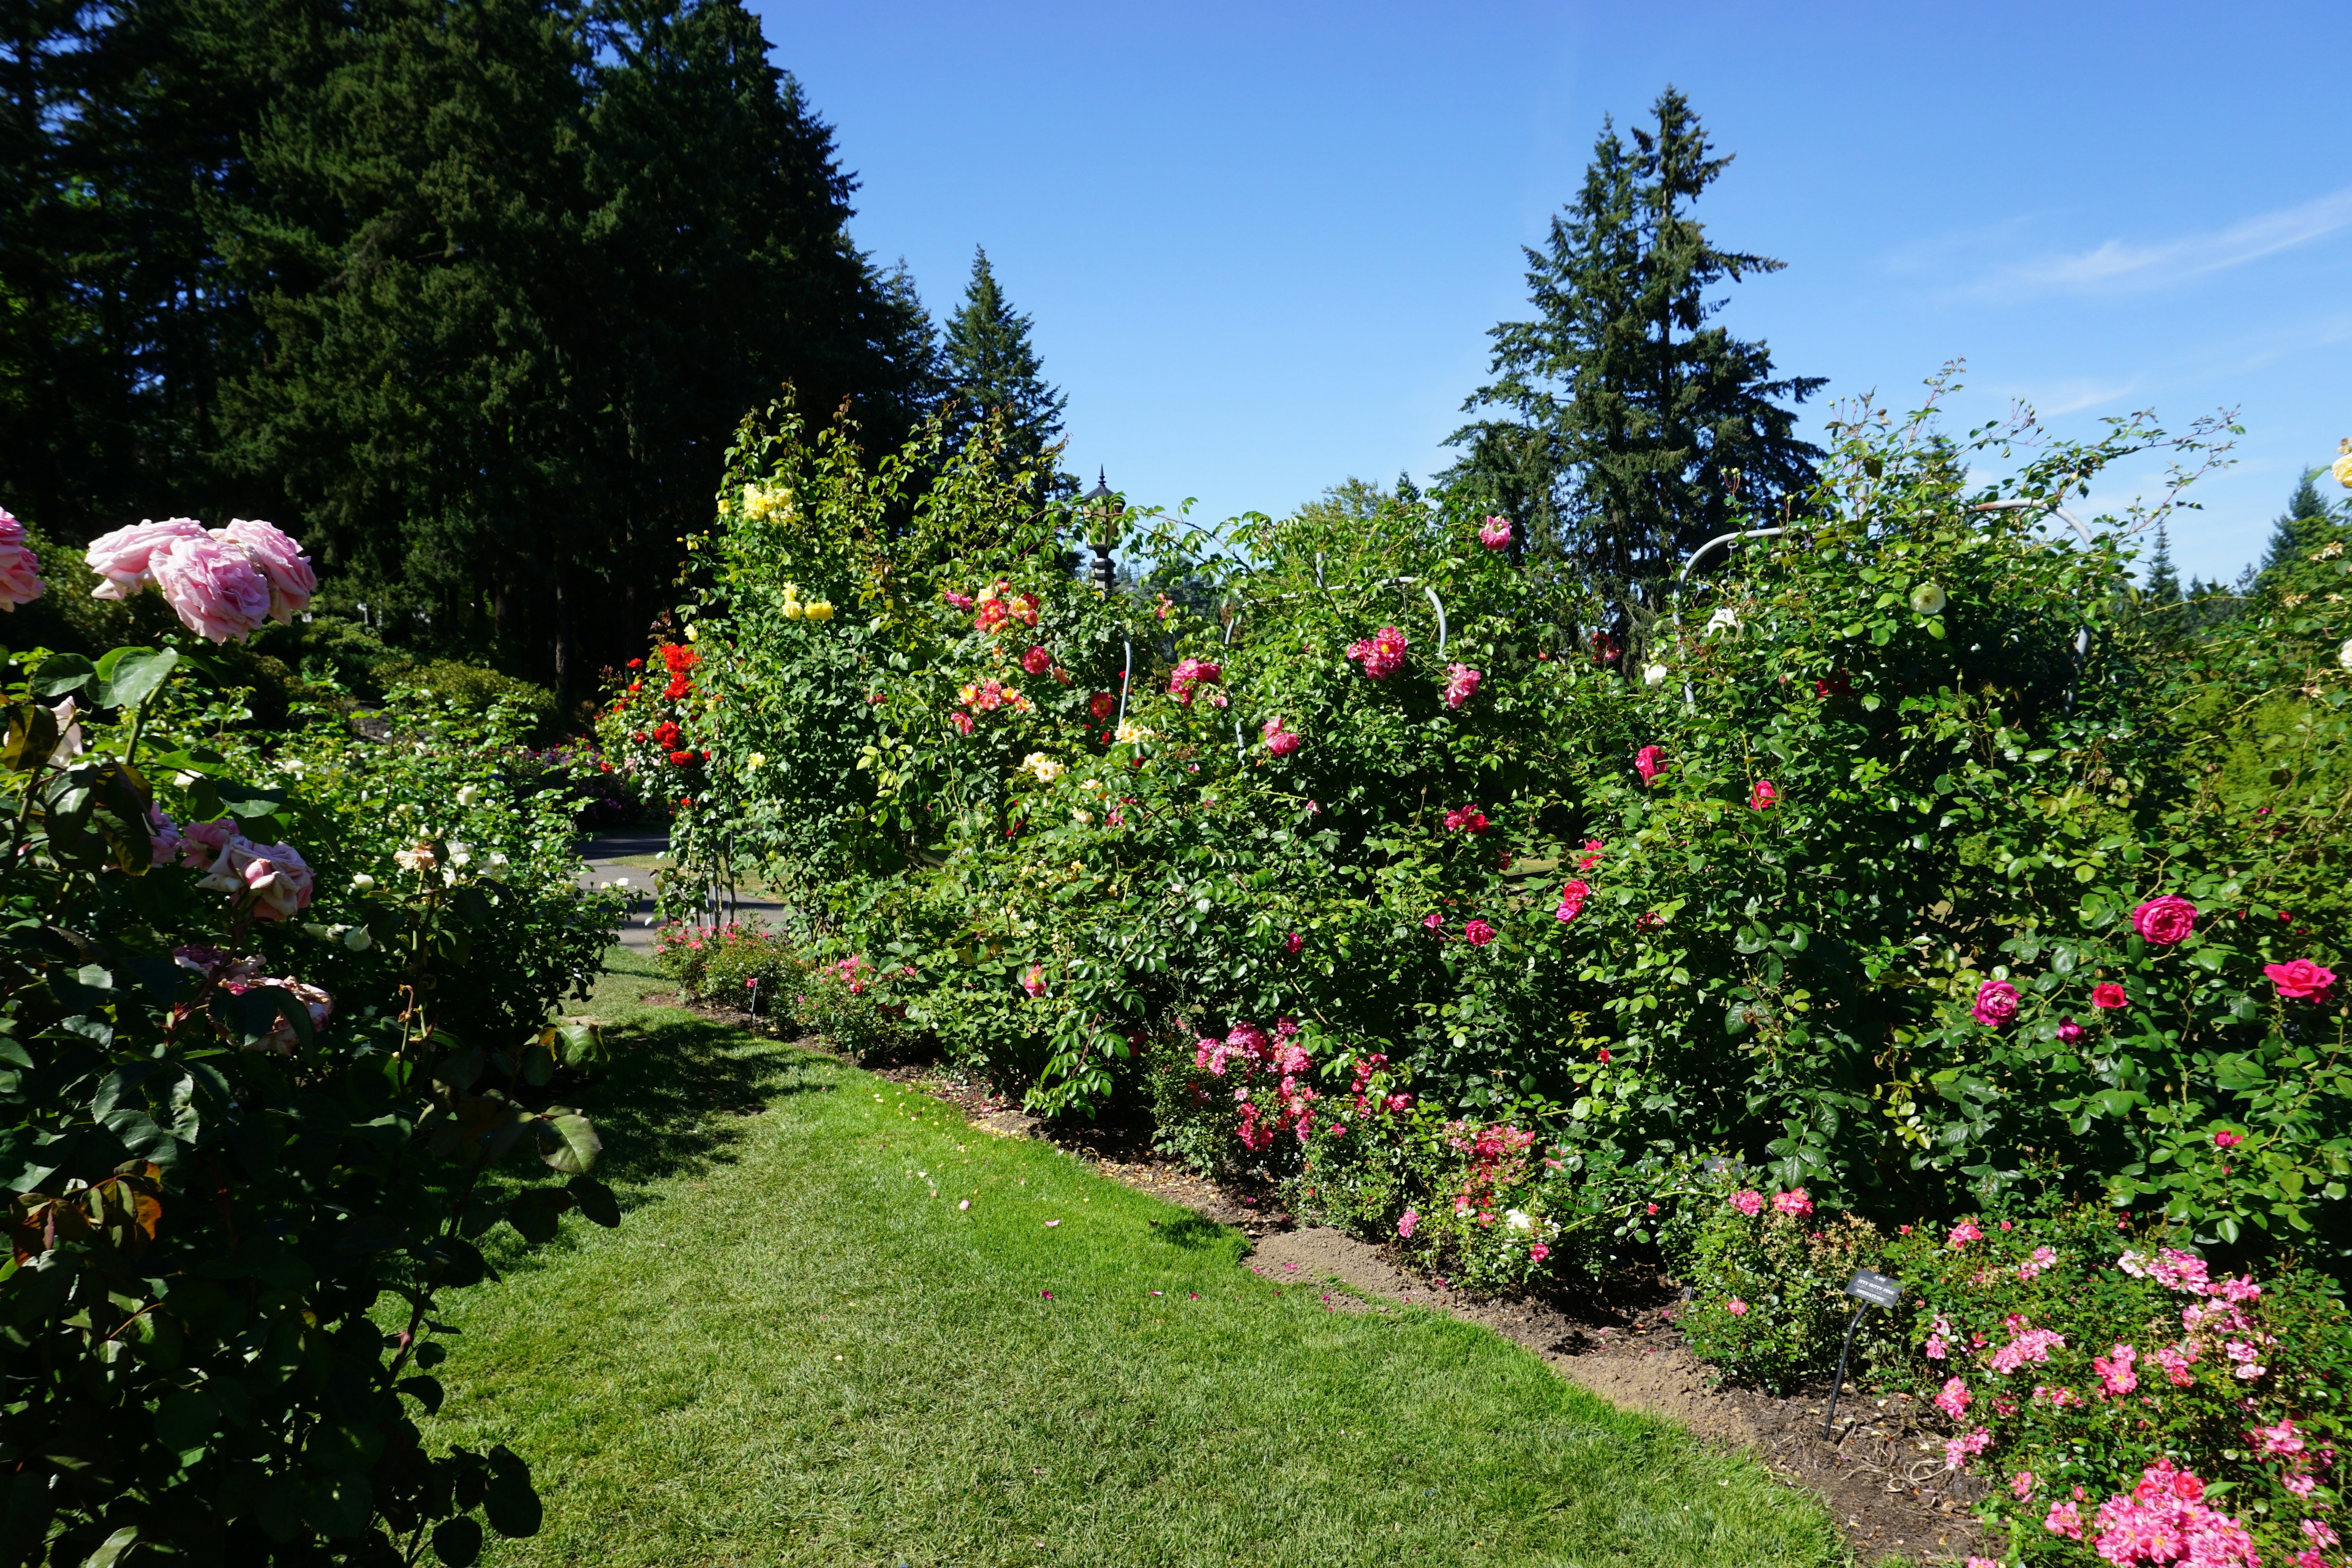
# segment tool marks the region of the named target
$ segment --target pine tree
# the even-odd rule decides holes
[[[2331,521],[2327,506],[2316,486],[2315,479],[2324,469],[2313,469],[2301,475],[2283,514],[2277,518],[2254,582],[2258,587],[2269,585],[2301,562],[2315,543],[2314,534]]]
[[[1477,501],[1521,520],[1538,557],[1567,557],[1610,595],[1673,573],[1690,550],[1743,517],[1770,517],[1812,485],[1820,450],[1794,436],[1794,406],[1823,384],[1822,378],[1774,378],[1769,350],[1709,322],[1723,302],[1706,297],[1717,285],[1780,269],[1780,260],[1715,247],[1689,210],[1731,160],[1715,156],[1686,99],[1670,88],[1654,103],[1655,129],[1633,131],[1631,147],[1605,120],[1577,202],[1553,220],[1546,248],[1526,250],[1535,319],[1494,328],[1493,381],[1465,401],[1465,411],[1502,411],[1452,436],[1465,455],[1445,477]]]
[[[940,356],[945,393],[951,400],[948,429],[951,443],[960,446],[991,418],[1001,419],[1004,436],[1003,458],[1009,467],[1036,464],[1060,439],[1066,396],[1044,382],[1041,361],[1030,341],[1031,317],[1014,311],[1000,287],[983,248],[977,249],[962,307],[948,321]],[[1076,488],[1066,479],[1055,488]]]
[[[2161,522],[2158,528],[2155,551],[2151,559],[2147,584],[2142,596],[2145,603],[2153,608],[2178,605],[2183,599],[2181,585],[2169,552],[2168,530]]]

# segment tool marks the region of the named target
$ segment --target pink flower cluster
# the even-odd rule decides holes
[[[1448,810],[1444,820],[1445,829],[1450,832],[1466,831],[1473,834],[1482,834],[1487,830],[1490,825],[1489,821],[1475,805]]]
[[[46,590],[46,584],[38,574],[38,560],[24,543],[26,533],[20,521],[4,509],[0,509],[0,608],[11,611],[17,605],[39,597]]]
[[[1409,644],[1405,635],[1396,627],[1385,626],[1369,639],[1360,639],[1348,647],[1346,658],[1360,663],[1364,674],[1372,680],[1382,680],[1401,668]]]
[[[2134,1365],[2137,1353],[2132,1345],[2119,1342],[2113,1344],[2108,1357],[2093,1357],[2093,1367],[2102,1379],[2099,1393],[2102,1397],[2115,1397],[2132,1394],[2139,1385]]]
[[[2035,1248],[2029,1258],[2017,1266],[2017,1276],[2021,1282],[2029,1282],[2055,1264],[2058,1256],[2053,1248],[2044,1246]]]
[[[2063,1335],[2050,1330],[2026,1329],[1993,1353],[1987,1364],[1993,1373],[2005,1375],[2019,1370],[2027,1363],[2047,1363],[2052,1350],[2064,1348],[2066,1341]]]
[[[1295,1040],[1298,1026],[1287,1016],[1277,1019],[1273,1036],[1247,1020],[1237,1024],[1222,1041],[1210,1036],[1199,1038],[1194,1064],[1217,1077],[1233,1079],[1239,1086],[1234,1091],[1241,1120],[1236,1134],[1245,1148],[1256,1152],[1270,1147],[1279,1131],[1289,1131],[1304,1144],[1311,1129],[1312,1105],[1320,1096],[1300,1079],[1312,1066],[1310,1053]],[[1262,1106],[1252,1090],[1270,1079],[1270,1106]]]
[[[1806,1190],[1801,1187],[1774,1194],[1772,1205],[1777,1213],[1800,1218],[1810,1217],[1815,1213],[1813,1203]]]
[[[1753,1190],[1741,1190],[1732,1194],[1729,1201],[1742,1215],[1751,1217],[1760,1214],[1765,1205],[1765,1199],[1761,1194]]]
[[[1481,671],[1459,663],[1450,663],[1447,668],[1447,679],[1444,690],[1444,699],[1448,709],[1459,710],[1475,692],[1483,678]]]
[[[1180,662],[1171,673],[1168,690],[1180,704],[1190,705],[1200,687],[1216,684],[1222,680],[1222,668],[1218,663],[1194,658],[1188,658]],[[1211,699],[1214,701],[1223,694],[1212,692]]]
[[[2256,1564],[2259,1561],[2250,1534],[2238,1520],[2203,1504],[2204,1482],[2193,1473],[2176,1469],[2168,1456],[2147,1468],[2129,1496],[2114,1496],[2099,1507],[2093,1526],[2097,1556],[2122,1568],[2138,1564],[2190,1563],[2199,1568],[2222,1568],[2231,1563]],[[2079,1515],[2071,1531],[2046,1521],[2044,1528],[2079,1539]]]
[[[1963,1220],[1952,1227],[1948,1236],[1948,1244],[1956,1250],[1963,1248],[1971,1243],[1982,1239],[1984,1232],[1972,1221]]]
[[[1276,757],[1286,756],[1296,752],[1302,742],[1299,735],[1284,728],[1279,717],[1267,720],[1262,727],[1261,732],[1268,751]]]
[[[1946,1468],[1952,1470],[1965,1469],[1968,1460],[1991,1445],[1992,1436],[1989,1428],[1980,1426],[1971,1433],[1948,1440],[1945,1446]]]
[[[130,525],[102,536],[90,544],[84,559],[105,581],[93,593],[95,597],[121,600],[153,585],[189,629],[212,641],[243,640],[268,618],[288,624],[308,605],[318,585],[311,563],[293,540],[268,522],[240,519],[210,531],[194,519],[178,518]]]
[[[1496,1189],[1516,1183],[1528,1168],[1528,1156],[1536,1141],[1536,1133],[1504,1122],[1479,1128],[1460,1121],[1448,1123],[1446,1130],[1449,1147],[1470,1157],[1470,1168],[1454,1203],[1457,1213],[1477,1211],[1482,1223],[1492,1223],[1493,1217],[1486,1209]]]
[[[1508,546],[1512,534],[1512,526],[1508,519],[1491,515],[1486,517],[1478,531],[1478,537],[1482,544],[1489,550],[1499,550]]]

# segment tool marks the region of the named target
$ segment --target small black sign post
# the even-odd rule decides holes
[[[1846,1294],[1857,1298],[1859,1303],[1843,1341],[1837,1373],[1837,1380],[1829,1401],[1823,1436],[1828,1440],[1833,1428],[1836,1406],[1845,1377],[1852,1346],[1864,1315],[1873,1304],[1892,1310],[1899,1301],[1903,1285],[1898,1280],[1865,1268],[1857,1270],[1843,1289]]]

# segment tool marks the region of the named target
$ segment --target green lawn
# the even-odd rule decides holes
[[[547,1506],[541,1535],[492,1549],[489,1563],[1156,1564],[1814,1564],[1843,1560],[1822,1508],[1664,1425],[1613,1411],[1497,1337],[1433,1313],[1350,1314],[1328,1310],[1318,1287],[1282,1289],[1240,1268],[1238,1235],[1097,1176],[1045,1144],[991,1137],[921,1096],[820,1058],[636,1001],[654,982],[642,957],[617,952],[594,1005],[625,1063],[590,1099],[627,1213],[617,1232],[582,1226],[449,1304],[448,1403],[427,1434],[433,1444],[507,1442],[530,1461]]]

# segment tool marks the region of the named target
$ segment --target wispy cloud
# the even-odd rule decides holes
[[[2091,249],[2012,264],[1995,271],[1967,290],[1979,296],[2010,298],[2053,293],[2103,294],[2156,289],[2216,273],[2352,228],[2352,186],[2301,205],[2251,218],[2224,229],[2147,245],[2111,239]]]

